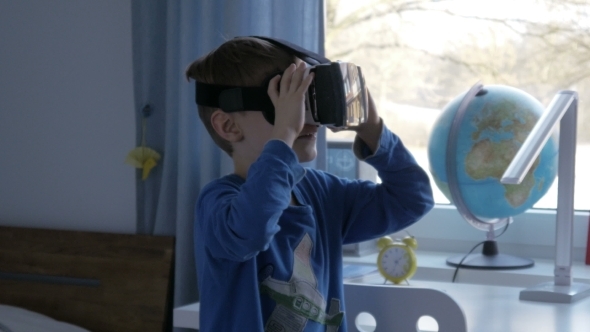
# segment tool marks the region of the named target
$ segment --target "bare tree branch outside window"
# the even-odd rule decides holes
[[[579,95],[576,179],[575,209],[590,210],[590,191],[586,185],[590,180],[590,150],[590,98],[590,0],[330,0],[326,0],[326,56],[333,60],[351,61],[362,67],[371,93],[377,104],[379,113],[388,127],[400,137],[422,167],[428,168],[427,146],[430,132],[445,105],[479,81],[485,85],[498,84],[516,87],[530,94],[547,106],[559,90],[576,90]],[[556,208],[556,181],[548,193],[535,207]],[[344,131],[337,133],[328,132],[329,140],[352,139],[353,133]],[[448,203],[443,194],[435,190],[436,203]]]

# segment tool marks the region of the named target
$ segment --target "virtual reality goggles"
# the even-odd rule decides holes
[[[306,117],[306,124],[325,125],[344,129],[354,127],[366,122],[368,115],[368,95],[363,74],[360,67],[348,62],[332,62],[326,58],[284,40],[266,37],[252,36],[269,42],[288,51],[308,64],[308,70],[314,73],[314,78],[308,89],[305,97]],[[225,112],[250,111],[262,111],[265,118],[269,123],[274,124],[274,106],[267,92],[268,86],[268,80],[263,86],[251,87],[228,86],[208,84],[196,81],[196,103],[199,105],[219,108]]]

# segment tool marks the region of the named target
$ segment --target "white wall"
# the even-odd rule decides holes
[[[135,146],[135,136],[132,71],[131,14],[130,0],[79,1],[75,0],[0,0],[0,225],[100,231],[130,233],[135,232],[135,196],[134,169],[124,163],[126,153]]]

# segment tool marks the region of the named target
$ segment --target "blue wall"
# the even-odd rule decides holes
[[[0,225],[103,231],[128,233],[135,232],[135,205],[134,168],[123,163],[127,152],[135,146],[135,131],[132,78],[131,9],[130,0],[77,1],[73,0],[1,0],[0,5]]]

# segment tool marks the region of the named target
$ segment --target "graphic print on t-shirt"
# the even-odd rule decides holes
[[[329,311],[326,312],[326,302],[322,295],[317,289],[317,280],[310,262],[313,244],[310,236],[306,233],[294,251],[293,272],[289,281],[276,280],[269,276],[262,281],[260,287],[261,293],[269,295],[277,304],[265,327],[265,332],[302,332],[309,319],[327,326],[327,332],[336,332],[343,319],[343,313],[340,309],[340,299],[331,299]]]

